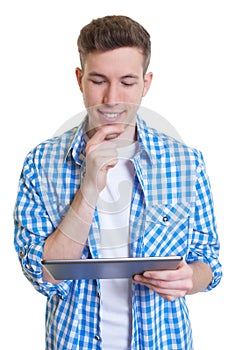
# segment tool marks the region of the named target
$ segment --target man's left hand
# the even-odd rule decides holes
[[[167,270],[147,271],[142,275],[135,275],[133,281],[146,286],[156,292],[162,297],[167,300],[172,301],[178,298],[187,295],[193,287],[193,269],[184,261],[182,261],[176,270]]]

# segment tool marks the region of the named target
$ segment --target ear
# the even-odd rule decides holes
[[[82,83],[82,78],[83,74],[82,76],[82,71],[81,69],[77,67],[75,70],[75,72],[78,84],[81,92],[83,92]]]
[[[152,81],[153,75],[153,74],[154,73],[150,72],[146,74],[145,73],[144,82],[144,87],[142,95],[143,98],[147,93],[150,87]]]

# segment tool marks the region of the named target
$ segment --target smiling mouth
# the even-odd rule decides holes
[[[113,121],[119,118],[124,112],[124,111],[111,112],[107,112],[105,111],[99,110],[99,112],[106,120]]]
[[[119,113],[102,113],[105,117],[110,119],[114,119],[118,117]]]

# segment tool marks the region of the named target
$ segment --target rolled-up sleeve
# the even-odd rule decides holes
[[[60,282],[62,283],[54,284],[50,283],[43,280],[43,270],[41,260],[42,262],[42,255],[44,243],[43,241],[37,244],[25,245],[26,246],[19,245],[18,255],[23,272],[25,276],[32,284],[36,290],[44,295],[49,297],[57,294],[60,298],[64,299],[68,295],[72,282],[73,281],[68,280]],[[18,232],[18,238],[21,235],[20,230]],[[26,231],[23,228],[22,231]],[[24,236],[26,234],[22,232]]]
[[[188,263],[198,260],[202,261],[210,265],[213,274],[213,278],[209,286],[205,291],[209,291],[218,285],[222,277],[222,267],[219,258],[220,244],[218,236],[216,220],[214,210],[214,206],[210,183],[206,170],[202,154],[200,153],[198,170],[197,173],[197,177],[195,185],[195,201],[193,205],[194,209],[193,210],[194,214],[192,226],[193,226],[192,234],[187,261]]]
[[[57,284],[53,284],[43,281],[43,275],[42,258],[44,245],[46,238],[53,232],[55,228],[48,214],[44,205],[42,196],[40,193],[40,186],[39,184],[40,178],[34,165],[34,155],[30,152],[25,161],[20,178],[17,198],[14,211],[14,223],[15,227],[14,238],[14,245],[20,261],[23,273],[26,277],[33,285],[37,291],[47,296],[51,296],[57,294],[62,298],[65,298],[68,293],[73,282],[71,281],[64,281]]]

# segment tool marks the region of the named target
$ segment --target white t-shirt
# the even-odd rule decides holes
[[[106,188],[101,192],[97,207],[98,209],[101,232],[101,247],[100,256],[103,258],[108,258],[129,257],[129,225],[130,207],[133,189],[133,183],[135,171],[132,163],[129,159],[133,157],[137,150],[137,143],[134,143],[129,146],[118,149],[119,160],[116,166],[108,171]],[[131,325],[131,279],[104,279],[100,280],[101,292],[101,326],[102,350],[126,350],[130,348]]]

